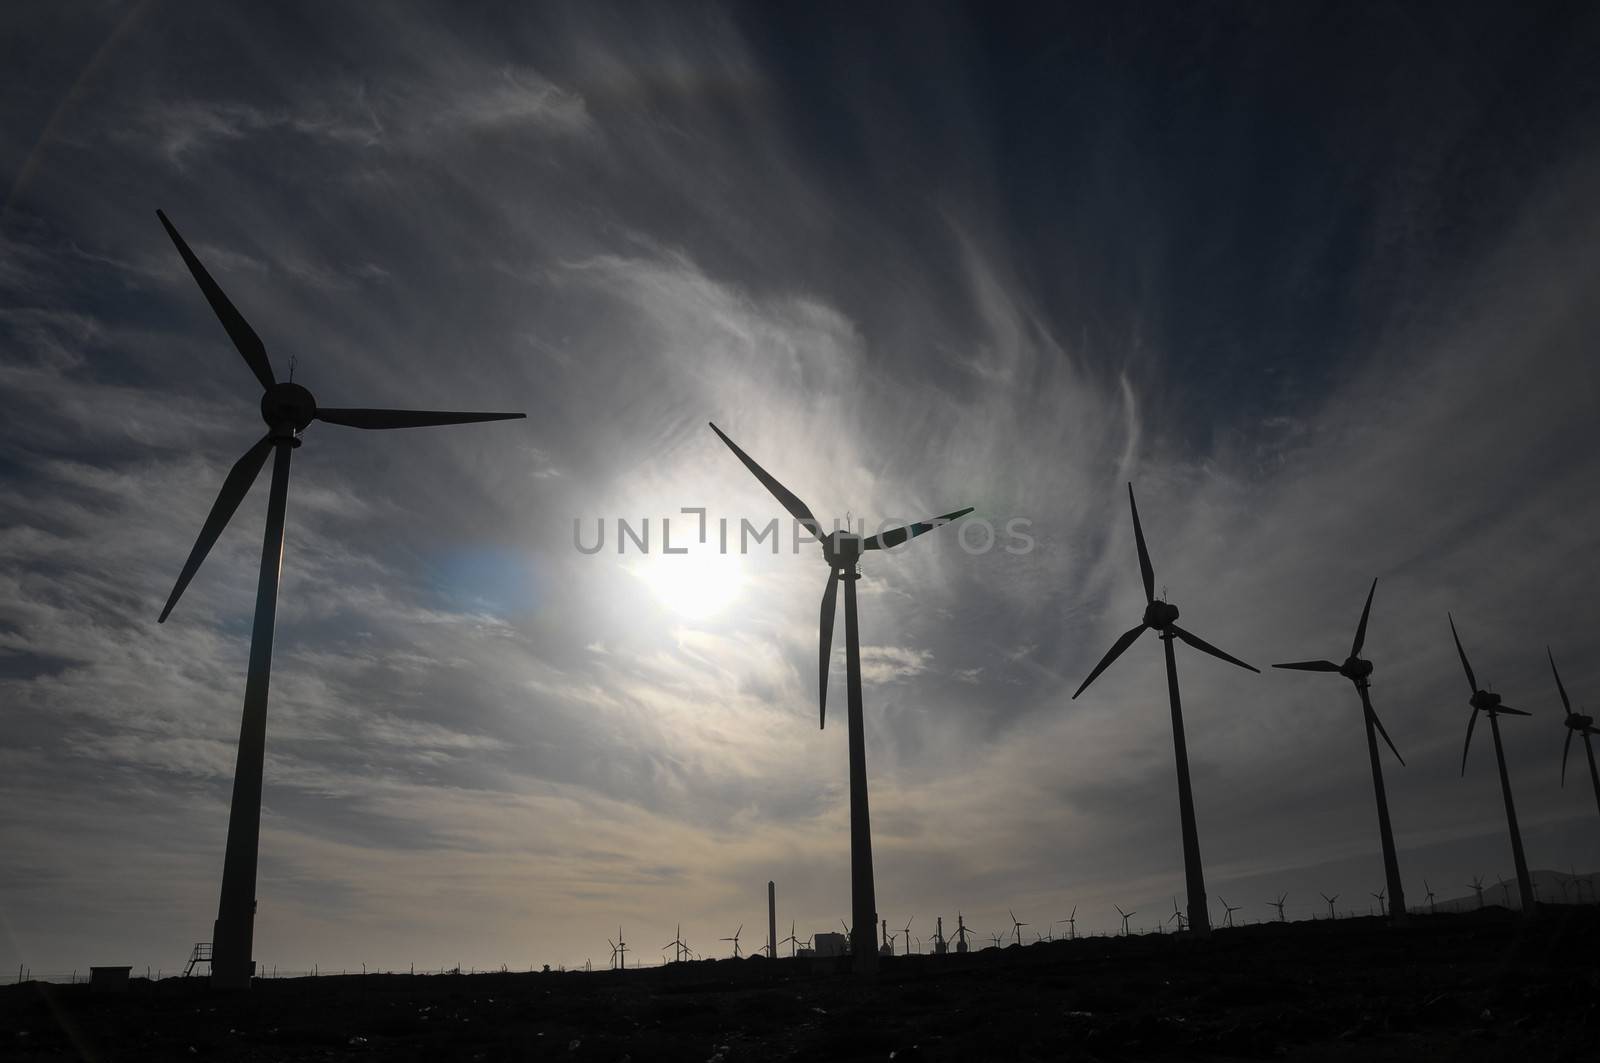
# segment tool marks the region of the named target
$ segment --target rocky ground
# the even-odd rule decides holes
[[[774,1059],[867,1060],[1255,1059],[1338,1060],[1592,1060],[1600,1057],[1600,908],[1550,908],[1530,923],[1499,909],[1418,919],[1396,930],[1375,919],[1260,925],[1216,932],[1208,943],[1166,936],[1061,941],[959,956],[896,956],[871,984],[829,968],[830,961],[748,959],[700,962],[630,972],[330,977],[262,981],[245,994],[212,994],[197,980],[135,981],[125,995],[92,995],[88,987],[27,984],[0,989],[0,1058],[15,1060],[454,1060],[689,1061],[713,1063]]]

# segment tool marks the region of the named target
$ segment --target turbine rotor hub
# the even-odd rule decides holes
[[[1594,722],[1594,718],[1590,716],[1577,713],[1570,713],[1565,722],[1568,727],[1573,729],[1580,730],[1586,729],[1592,726]]]
[[[269,427],[276,429],[288,426],[297,434],[310,424],[316,415],[317,405],[309,390],[300,385],[289,382],[280,382],[267,389],[263,394],[260,405],[262,417]]]
[[[1368,679],[1374,671],[1374,667],[1371,661],[1351,656],[1341,666],[1340,671],[1346,678],[1359,682]]]
[[[1159,630],[1164,630],[1176,621],[1180,614],[1176,606],[1164,601],[1159,600],[1148,603],[1144,616],[1144,622],[1146,626]]]
[[[1500,695],[1486,691],[1480,690],[1475,692],[1470,700],[1471,705],[1479,710],[1492,711],[1498,708],[1502,701]]]

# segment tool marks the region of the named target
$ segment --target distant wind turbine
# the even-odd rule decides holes
[[[1225,910],[1225,924],[1228,928],[1233,926],[1232,919],[1233,912],[1239,910],[1240,906],[1231,906],[1219,894],[1219,900]]]
[[[1425,894],[1425,898],[1430,908],[1430,914],[1436,914],[1436,905],[1435,894],[1427,880],[1424,880]]]
[[[301,433],[314,421],[363,429],[393,429],[523,418],[524,413],[485,413],[321,407],[303,385],[277,380],[262,340],[203,266],[163,211],[156,211],[159,219],[233,344],[263,389],[259,409],[269,431],[247,450],[229,471],[158,620],[164,623],[272,454],[273,465],[251,640],[251,646],[228,829],[219,910],[212,938],[212,983],[220,988],[248,989],[253,971],[253,942],[266,720],[277,600],[284,547],[284,528],[292,451],[302,445]]]
[[[1008,907],[1008,913],[1011,918],[1016,939],[1016,943],[1020,946],[1022,942],[1020,933],[1020,929],[1030,924],[1028,924],[1017,920],[1013,912]]]
[[[1147,606],[1140,624],[1122,635],[1075,692],[1074,699],[1146,630],[1158,631],[1164,647],[1178,782],[1190,927],[1198,937],[1209,933],[1210,926],[1198,840],[1175,660],[1172,644],[1174,638],[1183,640],[1192,647],[1253,672],[1259,670],[1207,643],[1175,624],[1180,612],[1175,605],[1156,598],[1153,569],[1139,520],[1131,482],[1128,489],[1137,549]]]
[[[1391,899],[1389,911],[1391,923],[1402,924],[1407,916],[1377,742],[1379,732],[1403,766],[1404,762],[1372,707],[1369,693],[1373,662],[1361,658],[1376,582],[1375,577],[1370,588],[1348,657],[1341,665],[1325,660],[1276,664],[1275,668],[1338,673],[1352,682],[1361,700],[1374,787],[1386,876],[1386,889]]]
[[[731,942],[733,947],[733,958],[741,958],[740,943],[739,939],[742,932],[742,925],[741,923],[734,936],[728,937],[719,938],[720,941]]]
[[[1176,921],[1178,931],[1181,932],[1185,929],[1186,920],[1184,915],[1180,910],[1175,897],[1173,897],[1173,913],[1166,921],[1166,925],[1170,925]]]
[[[1574,734],[1582,735],[1597,804],[1600,807],[1600,770],[1597,770],[1595,756],[1590,739],[1597,733],[1592,716],[1574,711],[1560,678],[1552,654],[1547,645],[1547,653],[1563,704],[1567,714],[1564,723],[1568,730],[1563,749],[1561,780],[1563,788],[1568,755]]]
[[[1334,905],[1340,895],[1337,894],[1330,896],[1322,892],[1321,895],[1328,905],[1328,914],[1330,919],[1336,918]]]
[[[958,910],[958,922],[956,952],[961,953],[966,953],[968,949],[966,937],[973,932],[964,926],[964,918]]]
[[[1532,915],[1537,907],[1525,858],[1498,726],[1498,715],[1503,714],[1527,716],[1532,714],[1503,704],[1500,695],[1478,688],[1474,674],[1450,616],[1452,634],[1472,692],[1468,703],[1472,706],[1463,753],[1461,772],[1463,777],[1473,728],[1480,711],[1488,715],[1494,743],[1518,886],[1525,915]]]
[[[1276,900],[1268,902],[1269,906],[1273,907],[1278,911],[1278,922],[1285,922],[1284,908],[1287,894],[1286,892],[1279,895]]]
[[[787,943],[791,944],[791,959],[796,955],[796,950],[799,945],[799,941],[796,935],[795,928],[795,924],[792,920],[791,927],[791,934],[787,937],[779,942],[779,944]]]
[[[661,947],[663,951],[669,947],[674,949],[675,962],[682,962],[687,946],[681,939],[681,924],[679,924],[676,929],[674,940]]]
[[[1123,936],[1129,936],[1129,922],[1130,918],[1138,913],[1136,911],[1124,912],[1119,906],[1114,905],[1122,919],[1123,925]]]
[[[1481,876],[1474,876],[1470,888],[1475,891],[1479,910],[1484,907],[1483,893],[1485,888]]]
[[[850,772],[852,909],[856,935],[852,942],[853,970],[864,975],[876,970],[876,955],[870,942],[870,927],[878,920],[875,901],[864,741],[860,656],[855,583],[859,579],[858,564],[863,552],[891,548],[973,511],[970,507],[907,526],[896,528],[864,539],[845,531],[822,535],[821,526],[808,506],[752,459],[713,423],[710,427],[793,518],[818,537],[830,574],[823,594],[820,617],[819,674],[819,721],[824,727],[828,675],[839,582],[845,584],[847,691],[847,724]]]
[[[1369,893],[1369,896],[1373,897],[1377,902],[1379,911],[1383,910],[1385,895],[1384,889],[1380,889],[1377,893]]]
[[[1074,905],[1071,914],[1066,919],[1057,920],[1057,924],[1062,923],[1066,923],[1069,927],[1069,937],[1075,940],[1075,921],[1076,905]]]

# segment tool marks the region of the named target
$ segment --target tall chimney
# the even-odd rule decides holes
[[[769,939],[768,953],[769,959],[777,959],[776,945],[777,947],[775,908],[775,883],[769,879],[768,889]]]

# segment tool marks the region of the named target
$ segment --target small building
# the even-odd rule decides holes
[[[848,954],[848,945],[846,937],[842,933],[826,932],[815,934],[813,942],[814,954],[818,957],[843,956]]]
[[[92,993],[122,993],[128,991],[131,966],[93,966],[90,970],[90,988]]]

